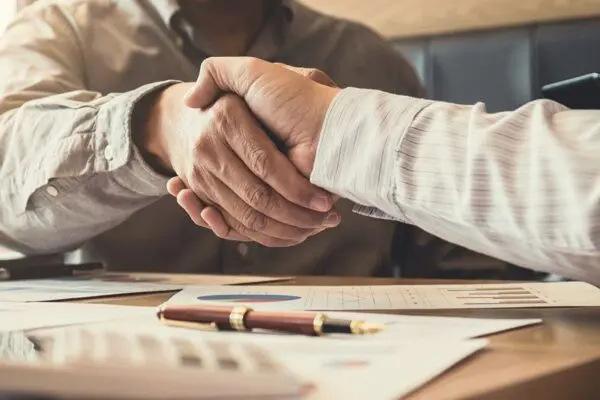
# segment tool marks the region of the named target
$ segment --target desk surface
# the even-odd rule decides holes
[[[482,352],[463,362],[433,382],[411,395],[409,399],[483,398],[488,399],[575,398],[579,399],[600,398],[600,308],[571,309],[567,308],[542,309],[519,309],[428,311],[398,311],[397,314],[459,316],[489,318],[543,318],[544,324],[490,336],[490,345]],[[361,278],[300,277],[290,281],[274,283],[280,285],[355,285],[402,284],[466,283],[449,281]],[[86,302],[112,304],[154,306],[166,301],[172,293],[125,296],[90,300]]]

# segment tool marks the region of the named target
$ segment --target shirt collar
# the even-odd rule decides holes
[[[177,0],[152,0],[154,5],[161,18],[167,26],[171,26],[172,20],[176,13],[180,11],[180,6]],[[296,12],[296,0],[281,0],[282,5],[285,11],[287,22],[291,22]]]
[[[290,22],[292,21],[297,10],[296,9],[297,5],[295,0],[281,0],[282,4],[286,12],[286,14]]]
[[[152,2],[155,8],[163,21],[167,26],[171,26],[172,19],[175,15],[180,9],[180,7],[177,0],[153,0]]]
[[[294,18],[297,5],[295,0],[280,0],[282,7],[281,12],[274,12],[270,19],[266,21],[265,25],[246,55],[269,60],[273,59],[285,42],[286,36]],[[181,10],[180,6],[177,0],[153,0],[152,2],[164,23],[171,28],[180,32],[183,30],[195,46],[200,50],[204,51],[202,44],[202,38],[197,37],[192,27],[186,24],[188,26],[179,26],[178,29],[174,29],[173,24],[182,19],[175,18]]]

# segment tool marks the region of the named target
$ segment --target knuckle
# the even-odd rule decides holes
[[[208,132],[204,132],[200,135],[194,139],[191,150],[191,158],[195,161],[205,161],[215,152],[214,150],[215,140]]]
[[[305,76],[311,79],[317,78],[322,75],[322,72],[320,70],[313,68],[308,68],[304,70],[304,72]]]
[[[242,235],[245,235],[248,231],[245,226],[232,215],[227,213],[226,212],[223,216],[226,223],[229,228],[229,233],[236,232]]]
[[[318,69],[312,68],[308,68],[306,72],[306,77],[307,77],[312,80],[318,82],[322,82],[328,80],[327,76],[325,73]]]
[[[256,70],[261,68],[264,63],[265,62],[259,59],[260,58],[252,57],[248,57],[246,61],[246,69],[252,71]]]
[[[200,72],[207,71],[207,72],[212,71],[214,70],[215,64],[214,66],[215,58],[216,57],[208,57],[201,63],[200,68]]]
[[[222,136],[229,137],[236,134],[240,129],[237,116],[241,108],[242,108],[241,99],[234,95],[229,94],[221,97],[211,108],[211,122],[214,129],[217,134]]]
[[[194,189],[201,184],[204,180],[205,173],[204,168],[196,165],[191,169],[189,176],[190,188]]]
[[[257,177],[263,181],[267,179],[269,174],[268,167],[268,156],[266,152],[262,149],[255,149],[249,154],[250,158],[250,166],[252,170]]]
[[[246,198],[247,202],[255,208],[263,210],[267,209],[271,206],[272,202],[272,195],[269,189],[262,185],[253,185],[248,187],[245,191]]]
[[[210,123],[211,131],[215,133],[219,133],[226,130],[228,123],[228,113],[225,109],[226,106],[222,105],[222,103],[215,103],[210,110]]]
[[[242,223],[251,231],[258,232],[263,231],[267,225],[267,221],[266,217],[262,214],[248,207],[243,212],[241,219]]]
[[[228,119],[231,113],[231,103],[229,100],[229,96],[223,96],[216,101],[211,107],[210,110],[211,122],[216,126],[220,126],[228,121]]]
[[[211,175],[207,173],[203,167],[194,167],[190,175],[189,188],[191,190],[198,196],[199,200],[203,204],[207,204],[207,200],[208,201],[215,198],[213,190],[214,186],[214,180]]]

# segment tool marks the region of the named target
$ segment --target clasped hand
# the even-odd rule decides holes
[[[158,159],[162,167],[177,175],[168,184],[169,192],[197,225],[210,229],[221,238],[240,241],[254,241],[270,247],[283,247],[295,245],[324,230],[338,225],[342,218],[333,208],[336,197],[310,184],[309,178],[315,158],[318,138],[326,112],[338,91],[328,77],[319,71],[286,67],[251,58],[212,58],[204,62],[197,82],[177,84],[165,89],[154,104],[147,122],[143,142],[146,149]],[[288,148],[285,155],[279,151],[266,133],[265,128],[276,135]]]

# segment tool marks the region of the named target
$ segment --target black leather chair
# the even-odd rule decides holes
[[[505,29],[408,40],[393,40],[394,45],[412,62],[427,89],[429,97],[438,100],[467,104],[484,101],[491,112],[512,110],[527,102],[541,97],[541,86],[592,72],[600,72],[600,18],[567,22],[536,25]]]

